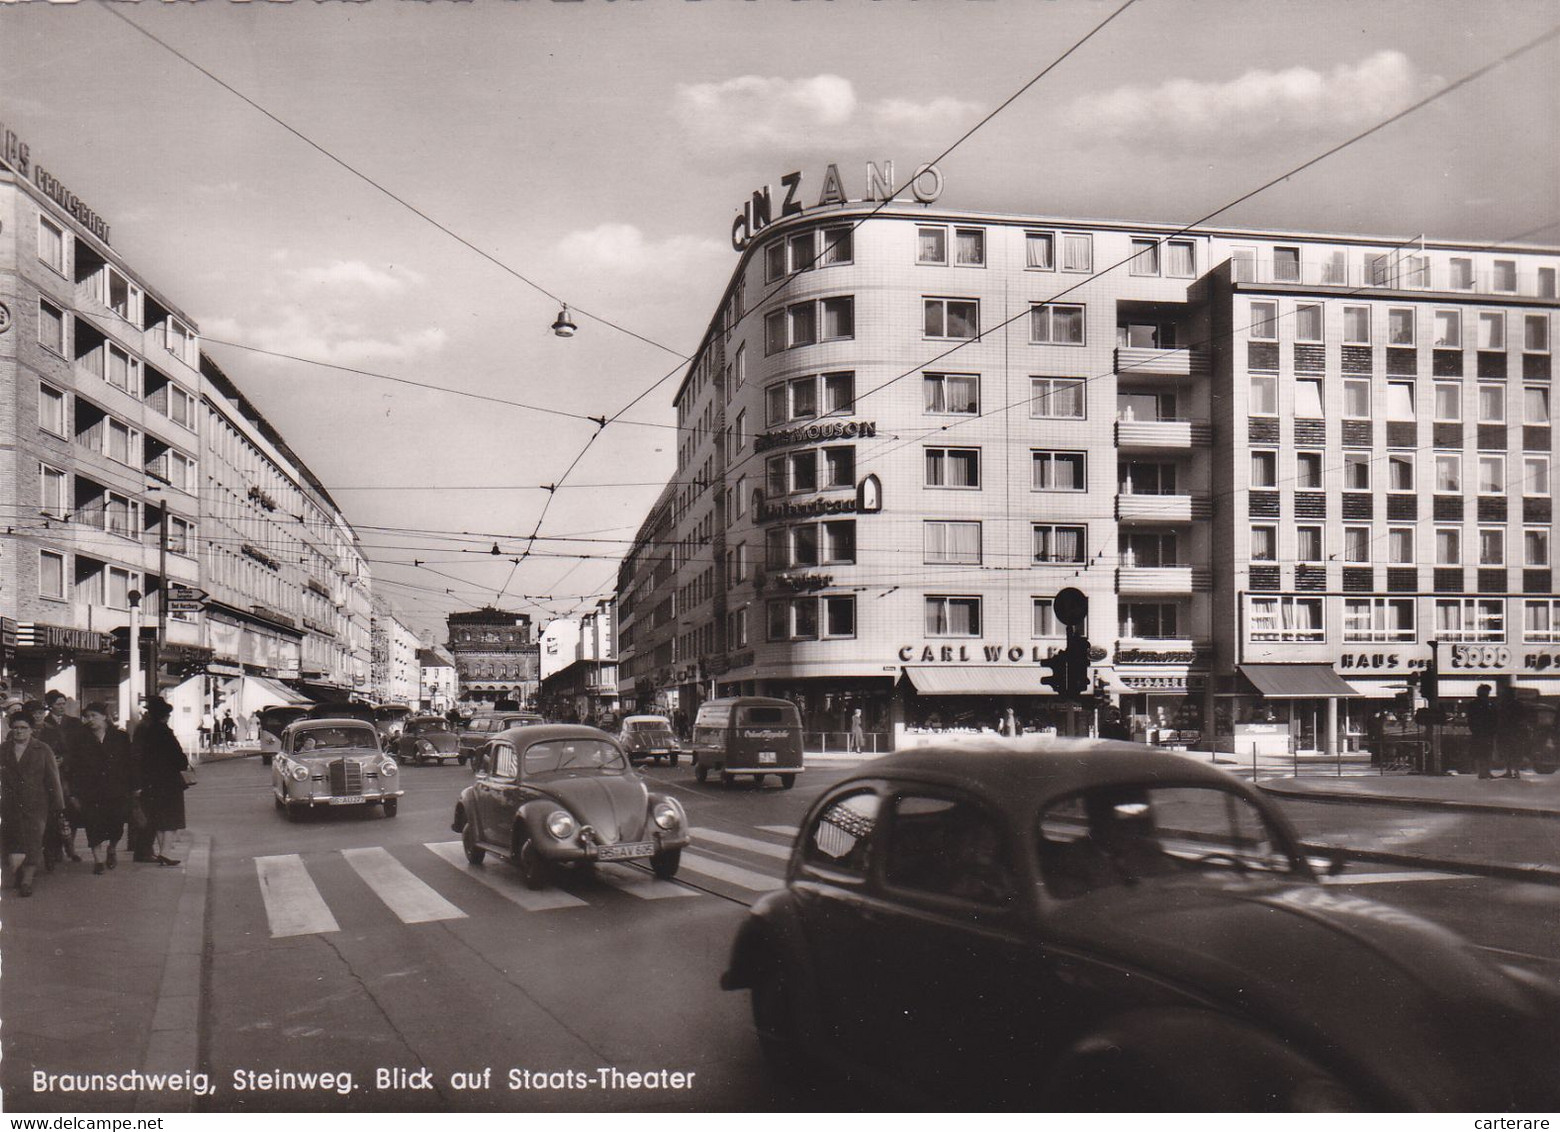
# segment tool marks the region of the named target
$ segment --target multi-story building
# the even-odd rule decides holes
[[[459,684],[454,659],[437,648],[421,648],[418,653],[420,676],[420,697],[417,705],[421,710],[442,713],[452,709],[459,697]]]
[[[462,701],[489,702],[508,700],[523,705],[534,701],[538,687],[539,660],[537,643],[532,639],[531,619],[527,614],[504,611],[490,606],[479,610],[452,613],[447,618],[449,638],[447,647],[456,664]]]
[[[615,623],[615,601],[609,598],[597,602],[596,608],[577,619],[560,618],[550,623],[542,636],[542,660],[539,705],[548,718],[599,723],[617,717],[620,703],[618,680]]]
[[[381,703],[417,704],[421,694],[421,680],[419,656],[422,646],[414,631],[404,624],[382,595],[375,595],[372,604],[370,687],[372,698]]]
[[[1560,611],[1551,568],[1551,345],[1560,249],[1223,229],[943,211],[899,203],[829,205],[777,219],[748,243],[675,400],[681,430],[677,471],[619,572],[623,696],[692,708],[717,692],[773,693],[797,700],[812,731],[843,731],[854,707],[883,732],[957,725],[994,727],[1009,708],[1028,726],[1063,721],[1040,681],[1043,660],[1065,639],[1052,602],[1068,587],[1086,595],[1096,677],[1143,732],[1158,724],[1252,743],[1273,728],[1298,745],[1329,748],[1400,691],[1439,642],[1445,694],[1460,695],[1488,677],[1560,693]]]

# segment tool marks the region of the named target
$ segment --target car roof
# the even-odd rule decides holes
[[[405,722],[409,723],[420,722],[437,722],[447,724],[448,720],[443,715],[429,714],[423,714],[408,717]]]
[[[955,747],[934,745],[895,753],[866,763],[840,784],[884,778],[909,779],[962,788],[984,795],[1005,809],[1025,809],[1036,801],[1059,797],[1092,787],[1139,784],[1207,785],[1232,788],[1250,797],[1256,793],[1245,783],[1220,769],[1186,755],[1161,751],[1139,744],[1114,740],[993,737]]]
[[[300,719],[290,724],[288,729],[300,731],[348,728],[355,726],[370,731],[376,730],[372,722],[351,717],[330,717],[332,718]]]
[[[528,745],[550,740],[577,738],[595,738],[616,745],[616,740],[608,733],[597,728],[584,725],[568,724],[540,724],[508,729],[497,737],[513,735]]]
[[[702,704],[700,709],[719,706],[783,706],[789,708],[795,708],[795,704],[789,700],[771,697],[751,696],[740,696],[711,699]]]
[[[667,716],[655,714],[637,714],[623,717],[621,722],[625,724],[632,722],[652,722],[670,723]]]

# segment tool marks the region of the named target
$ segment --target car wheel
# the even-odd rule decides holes
[[[761,789],[764,781],[765,775],[761,774],[753,775],[753,781],[755,788]]]
[[[681,848],[662,851],[650,857],[651,871],[658,879],[669,880],[675,876],[680,866]]]
[[[788,790],[793,788],[795,784],[797,775],[793,774],[781,774],[777,776],[782,787]]]
[[[302,820],[303,815],[301,807],[288,803],[283,803],[283,808],[287,819],[291,822],[298,822]]]
[[[466,858],[473,865],[479,866],[483,864],[487,851],[477,842],[474,823],[468,817],[462,829],[462,844]]]
[[[724,787],[729,787],[734,781],[735,775],[723,769],[720,772],[720,784]]]
[[[280,811],[286,809],[280,796],[273,793],[273,802],[276,810]]]
[[[391,818],[395,817],[398,811],[398,798],[383,799],[382,806],[385,818]]]
[[[262,765],[265,766],[269,766],[272,764],[273,756],[271,753],[262,753],[261,757]]]
[[[515,856],[515,861],[525,886],[533,891],[545,888],[548,880],[548,864],[536,848],[533,841],[528,838],[523,841],[518,852]]]
[[[462,755],[457,758],[457,765],[463,766],[466,764],[467,760],[466,756]]]
[[[694,765],[694,771],[696,782],[702,784],[707,781],[708,770],[706,766],[696,761]]]

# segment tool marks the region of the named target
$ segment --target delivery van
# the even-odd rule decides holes
[[[736,775],[752,775],[758,785],[766,774],[774,774],[785,789],[793,788],[797,775],[803,771],[802,723],[796,706],[787,700],[761,697],[736,697],[711,700],[700,706],[695,721],[691,747],[696,780],[702,784],[711,773],[718,774],[722,785],[729,785]]]

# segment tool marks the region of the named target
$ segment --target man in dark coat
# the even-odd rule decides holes
[[[45,714],[42,721],[34,716],[36,737],[50,747],[54,754],[65,799],[65,822],[56,831],[57,850],[68,860],[78,863],[81,859],[74,846],[76,833],[81,824],[79,812],[72,801],[67,762],[71,750],[79,735],[85,733],[85,728],[81,721],[67,712],[68,698],[59,690],[51,690],[44,696]]]
[[[1498,727],[1498,710],[1491,696],[1492,687],[1488,684],[1480,684],[1476,691],[1476,698],[1465,710],[1473,759],[1478,779],[1492,779],[1491,763]]]
[[[155,842],[144,854],[137,852],[136,860],[168,866],[178,865],[178,860],[169,858],[164,852],[167,833],[185,828],[184,782],[182,773],[190,768],[186,755],[168,723],[173,709],[164,698],[154,697],[147,702],[145,716],[135,735],[134,743],[138,776],[136,795],[144,820],[143,828]]]
[[[99,875],[117,865],[116,846],[129,816],[131,795],[134,787],[134,762],[129,737],[111,722],[107,709],[102,703],[90,703],[83,710],[85,729],[75,738],[67,759],[68,775],[94,861],[93,873]]]
[[[53,753],[45,743],[35,737],[33,721],[25,710],[12,712],[5,741],[0,747],[0,835],[8,869],[15,866],[14,883],[21,897],[32,895],[37,866],[43,859],[44,833],[52,816],[63,808],[63,796]],[[14,864],[17,856],[21,857],[20,865]]]

